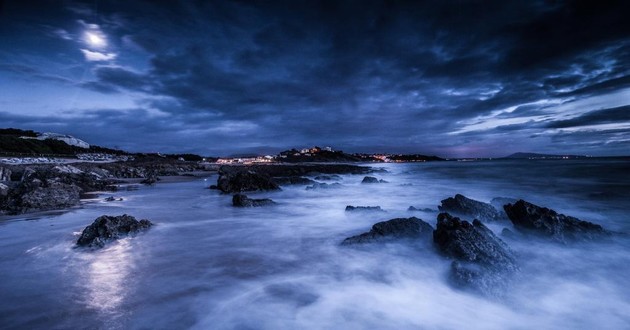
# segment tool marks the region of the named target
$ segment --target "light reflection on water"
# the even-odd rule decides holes
[[[367,230],[375,222],[396,217],[417,216],[434,225],[439,200],[460,193],[486,202],[495,197],[519,197],[621,231],[630,231],[629,177],[619,173],[630,173],[628,162],[511,162],[402,164],[382,165],[390,172],[374,174],[390,184],[361,185],[362,176],[344,175],[341,189],[305,190],[303,186],[284,187],[281,192],[251,193],[251,197],[269,197],[280,204],[270,208],[242,209],[230,207],[230,197],[204,188],[215,179],[143,187],[140,191],[115,193],[125,202],[88,204],[82,209],[33,221],[13,221],[0,227],[0,298],[0,324],[10,328],[104,328],[289,329],[304,328],[322,329],[489,328],[629,328],[630,317],[625,311],[630,310],[630,247],[627,241],[566,247],[537,242],[506,239],[521,261],[522,275],[502,302],[453,290],[445,280],[450,263],[425,246],[390,244],[352,248],[338,246],[343,238]],[[117,215],[125,213],[152,220],[156,225],[144,234],[118,241],[97,252],[71,248],[77,233],[101,214]],[[345,205],[379,205],[388,212],[384,214],[344,212]],[[409,205],[434,210],[430,212],[406,212]],[[491,224],[496,233],[510,224]]]

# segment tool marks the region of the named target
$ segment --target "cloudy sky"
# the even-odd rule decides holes
[[[161,1],[52,1],[0,0],[0,126],[71,134],[95,144],[135,151],[192,152],[208,155],[278,151],[293,147],[325,145],[351,152],[401,152],[435,154],[446,157],[501,156],[518,151],[604,155],[630,154],[630,6],[628,1],[462,1]]]

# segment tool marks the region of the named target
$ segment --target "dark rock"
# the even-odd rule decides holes
[[[147,185],[154,185],[158,181],[160,180],[157,176],[153,175],[149,175],[149,176],[140,182],[141,183]]]
[[[108,196],[110,197],[105,198],[105,201],[108,202],[119,201],[123,201],[123,198],[116,198],[112,196]]]
[[[121,238],[130,234],[134,234],[142,230],[148,229],[153,224],[148,220],[136,220],[133,216],[125,215],[119,216],[102,216],[98,218],[90,225],[84,229],[77,242],[78,246],[102,247],[109,241]]]
[[[247,195],[241,194],[235,194],[233,197],[232,202],[233,206],[238,207],[256,207],[272,205],[276,204],[275,202],[270,199],[251,199],[246,196]]]
[[[291,176],[293,177],[276,177],[272,179],[278,184],[281,185],[304,185],[313,184],[317,182],[308,178],[296,176]]]
[[[365,176],[362,181],[361,183],[377,183],[379,182],[377,178],[376,177],[366,176]]]
[[[342,185],[338,183],[334,183],[330,184],[326,183],[316,183],[314,184],[306,187],[306,190],[328,189],[338,188],[342,187]]]
[[[264,165],[250,165],[246,166],[234,165],[228,165],[222,166],[219,170],[220,173],[229,173],[246,171],[250,171],[274,177],[306,176],[314,173],[323,174],[365,174],[374,171],[369,167],[343,164],[301,164],[297,165],[279,164],[268,164]]]
[[[521,232],[527,234],[534,234],[556,242],[567,243],[574,241],[588,241],[610,236],[611,232],[605,230],[600,225],[585,221],[569,216],[559,214],[553,210],[535,205],[522,200],[520,200],[513,204],[509,204],[504,206],[506,213],[516,229]]]
[[[221,172],[217,182],[218,189],[225,193],[237,193],[247,191],[257,191],[280,190],[279,186],[276,183],[269,175],[258,173],[251,171],[240,171],[236,172]]]
[[[381,222],[374,224],[369,232],[347,238],[341,243],[344,245],[360,243],[366,243],[394,239],[418,239],[427,241],[430,239],[433,228],[427,223],[422,220],[415,217],[409,218],[397,218]]]
[[[382,180],[380,180],[374,177],[370,176],[365,176],[362,181],[361,183],[365,184],[372,183],[387,183],[389,182],[381,179]]]
[[[337,181],[342,180],[342,177],[338,175],[319,175],[315,177],[315,180],[326,181]]]
[[[379,206],[354,206],[348,205],[347,207],[346,205],[345,211],[371,211],[386,212]]]
[[[410,207],[406,210],[409,211],[413,211],[430,212],[434,212],[435,210],[428,208],[422,208],[422,209],[414,207],[415,206],[408,206]]]
[[[441,201],[441,205],[438,207],[440,211],[453,213],[462,216],[489,221],[497,221],[502,219],[502,213],[490,204],[467,198],[460,194],[458,194],[453,197],[448,198]]]
[[[11,179],[12,171],[7,167],[0,167],[0,182],[5,181],[11,181]]]
[[[213,190],[217,190],[219,189],[217,185],[211,185],[207,188]]]
[[[514,256],[505,243],[496,236],[478,220],[474,220],[472,224],[452,216],[447,213],[440,213],[438,217],[437,227],[433,233],[433,240],[438,249],[446,256],[455,259],[451,266],[451,280],[456,286],[473,290],[488,295],[498,296],[504,292],[511,277],[518,269]]]

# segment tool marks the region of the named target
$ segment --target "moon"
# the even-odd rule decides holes
[[[89,31],[85,33],[85,39],[87,43],[91,46],[96,47],[102,47],[106,45],[106,41],[105,38],[98,33],[96,32]]]

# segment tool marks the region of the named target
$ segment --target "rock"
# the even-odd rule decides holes
[[[506,244],[497,237],[478,220],[474,220],[472,224],[454,217],[447,213],[440,213],[438,217],[437,226],[433,234],[433,241],[440,252],[454,260],[451,266],[451,280],[456,286],[479,292],[486,295],[499,296],[505,291],[511,277],[518,269],[514,256]]]
[[[160,180],[157,176],[153,175],[149,175],[149,176],[140,182],[141,183],[147,185],[154,185],[158,181]]]
[[[406,210],[409,211],[413,211],[430,212],[434,212],[435,210],[428,208],[422,208],[422,209],[414,207],[415,206],[408,206],[410,207]]]
[[[12,172],[9,168],[5,167],[0,167],[0,182],[3,181],[11,181],[11,178]]]
[[[121,216],[106,216],[104,215],[98,218],[90,225],[85,228],[82,233],[77,242],[77,246],[103,247],[107,242],[121,238],[130,234],[134,234],[140,231],[150,228],[153,224],[148,220],[144,219],[139,221],[135,219],[136,218],[125,214]]]
[[[427,223],[422,220],[415,217],[409,218],[397,218],[381,222],[374,224],[369,232],[347,238],[341,243],[344,245],[362,243],[366,243],[378,241],[386,241],[392,239],[415,239],[428,241],[430,239],[433,228]]]
[[[326,183],[316,183],[314,184],[306,187],[306,190],[310,190],[325,189],[339,188],[343,186],[342,185],[338,183],[334,183],[330,184]]]
[[[338,181],[342,180],[342,177],[338,175],[319,175],[315,177],[315,180],[326,181]]]
[[[241,194],[235,194],[233,197],[232,202],[233,206],[238,207],[256,207],[272,205],[276,204],[275,202],[270,199],[251,199],[246,196],[247,195]]]
[[[351,211],[349,212],[356,211],[371,211],[386,212],[379,206],[355,206],[347,205],[345,209],[345,211]]]
[[[503,219],[502,213],[490,204],[467,198],[468,197],[458,194],[452,197],[442,200],[440,206],[438,206],[439,210],[443,212],[449,212],[458,215],[486,221],[497,221]]]
[[[221,173],[217,181],[217,186],[223,193],[237,193],[247,191],[257,191],[280,190],[279,186],[276,183],[269,175],[257,173],[252,171],[239,171],[237,172]]]
[[[82,191],[78,186],[56,182],[51,182],[45,186],[38,182],[34,180],[35,188],[27,191],[17,197],[17,204],[14,209],[15,213],[22,213],[34,211],[38,211],[58,209],[70,207],[77,205],[80,201],[80,195]]]
[[[388,182],[384,180],[380,180],[374,177],[370,176],[365,176],[362,181],[361,183],[365,184],[372,183],[388,183]]]
[[[276,177],[272,179],[278,184],[281,185],[304,185],[313,184],[317,182],[308,178],[296,176],[291,176],[293,177]]]
[[[112,196],[110,196],[104,199],[107,202],[119,201],[123,201],[123,198],[116,198]]]
[[[580,220],[576,218],[557,213],[556,211],[529,203],[523,200],[520,200],[513,204],[504,205],[505,211],[516,229],[521,232],[527,234],[532,234],[557,242],[564,243],[564,244],[575,241],[589,241],[606,237],[611,235],[612,233],[604,229],[600,225],[585,221]]]

